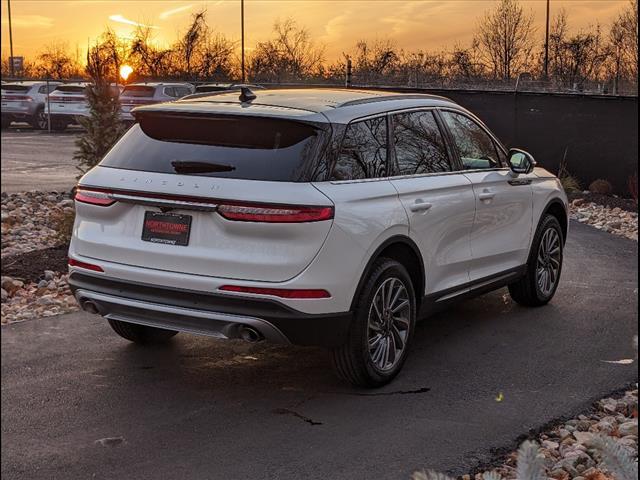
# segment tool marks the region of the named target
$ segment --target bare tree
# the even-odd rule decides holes
[[[255,81],[274,81],[278,82],[297,81],[310,77],[320,76],[323,72],[324,48],[315,44],[311,39],[309,32],[306,28],[298,26],[294,20],[288,19],[282,21],[277,21],[274,25],[275,38],[267,41],[258,43],[253,53],[249,59],[248,66],[249,76]]]
[[[47,77],[55,79],[62,79],[74,77],[80,77],[82,74],[82,66],[74,60],[68,50],[67,44],[59,42],[53,43],[46,47],[37,57],[37,62],[34,73],[40,77]]]
[[[527,14],[517,0],[500,0],[499,4],[493,9],[486,12],[479,25],[477,36],[477,40],[485,62],[492,72],[495,78],[510,79],[528,68],[534,44],[533,14]]]
[[[627,7],[621,12],[613,22],[609,34],[609,40],[611,52],[611,61],[609,69],[617,87],[621,79],[629,80],[637,86],[638,70],[638,4],[637,0],[629,0]]]
[[[149,27],[141,26],[136,29],[130,45],[129,59],[138,75],[142,76],[155,77],[167,76],[169,74],[171,61],[171,49],[161,49],[154,46],[153,43],[152,31]]]
[[[449,58],[449,69],[446,75],[452,79],[459,79],[467,81],[480,79],[485,76],[486,71],[482,59],[478,40],[474,39],[470,47],[464,47],[456,45],[450,53]]]

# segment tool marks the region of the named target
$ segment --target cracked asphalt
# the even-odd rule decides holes
[[[428,467],[459,475],[492,458],[496,450],[515,446],[516,438],[553,420],[583,411],[593,401],[637,379],[637,365],[616,365],[604,361],[634,358],[632,336],[637,333],[637,243],[572,222],[561,285],[552,304],[536,310],[513,305],[504,289],[461,304],[419,324],[411,354],[400,377],[381,391],[356,390],[336,380],[326,353],[321,349],[227,342],[181,334],[166,347],[138,348],[117,337],[100,318],[79,313],[2,326],[2,479],[408,479],[414,470]]]

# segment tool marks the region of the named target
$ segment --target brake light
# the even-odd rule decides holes
[[[224,285],[218,290],[240,293],[245,293],[267,295],[290,299],[313,299],[330,298],[331,296],[329,292],[323,289],[292,289],[264,288],[243,286],[229,285]]]
[[[81,268],[98,272],[104,272],[104,270],[100,266],[80,261],[70,258],[68,259],[68,264],[69,266]]]
[[[50,96],[49,98],[50,102],[61,103],[75,103],[84,102],[85,100],[84,96]]]
[[[34,101],[31,97],[23,95],[2,95],[1,99],[3,100],[16,101]]]
[[[76,191],[74,198],[76,201],[93,205],[102,206],[110,206],[116,202],[107,192],[95,190],[85,189],[78,187]]]
[[[224,203],[219,205],[217,209],[218,213],[226,219],[236,221],[279,223],[293,223],[314,222],[332,219],[334,216],[334,207],[328,207],[286,206],[273,205],[229,204]]]

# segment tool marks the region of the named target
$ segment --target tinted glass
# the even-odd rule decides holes
[[[474,169],[497,168],[501,166],[497,155],[497,151],[493,140],[485,130],[473,120],[465,115],[447,111],[443,111],[442,115],[451,133],[465,169]]]
[[[396,160],[399,175],[408,175],[445,172],[451,170],[444,141],[433,112],[426,111],[398,114],[393,116],[393,141],[395,150]]]
[[[102,166],[144,171],[189,175],[277,181],[310,181],[324,138],[324,132],[320,126],[283,120],[252,117],[201,117],[144,115],[110,151],[101,162]]]
[[[1,86],[2,90],[4,90],[12,92],[27,92],[30,88],[29,86],[19,85],[6,84]]]
[[[387,130],[385,116],[372,119],[353,123],[348,126],[331,175],[331,180],[346,180],[387,177]]]
[[[153,97],[156,88],[149,86],[128,86],[123,89],[122,96],[135,97]]]
[[[61,85],[63,86],[58,86],[57,89],[59,91],[65,92],[80,93],[84,93],[87,87],[83,86],[67,86]]]
[[[175,97],[177,96],[174,87],[165,87],[163,92],[166,96]]]
[[[185,87],[175,87],[176,98],[177,97],[182,97],[187,95],[191,93],[191,91],[189,88]]]

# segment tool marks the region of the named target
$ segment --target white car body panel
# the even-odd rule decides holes
[[[470,279],[473,281],[515,268],[525,264],[527,258],[532,235],[532,212],[533,202],[531,185],[527,184],[515,186],[508,183],[513,177],[509,169],[485,171],[465,172],[465,175],[472,183],[476,198],[476,211],[473,229],[470,238],[471,250],[474,259],[470,271]],[[528,176],[519,175],[521,179]]]
[[[470,243],[470,235],[474,221],[475,199],[471,182],[461,173],[443,175],[428,175],[403,178],[399,177],[391,180],[398,193],[409,219],[410,227],[409,236],[419,247],[423,257],[426,278],[424,295],[469,283],[469,270],[472,259]]]

